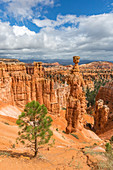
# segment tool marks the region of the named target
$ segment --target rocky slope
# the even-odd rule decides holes
[[[88,170],[95,169],[95,170],[100,168],[99,162],[103,161],[107,165],[108,158],[104,155],[105,149],[105,142],[103,141],[93,132],[84,128],[85,124],[94,124],[96,129],[100,128],[101,132],[103,127],[107,131],[100,135],[103,139],[109,139],[113,133],[112,132],[113,126],[109,119],[112,115],[111,110],[112,112],[112,83],[106,84],[105,89],[100,88],[97,98],[98,99],[102,98],[103,100],[107,99],[107,103],[110,108],[110,115],[107,111],[102,102],[100,106],[98,101],[97,103],[95,115],[95,125],[93,117],[86,115],[86,101],[84,91],[85,86],[89,85],[92,89],[94,87],[88,84],[92,84],[92,75],[94,76],[98,74],[96,72],[90,76],[90,72],[86,72],[86,79],[88,74],[88,80],[84,81],[82,76],[79,70],[78,62],[80,57],[76,56],[73,58],[75,64],[72,70],[71,66],[66,68],[68,70],[58,71],[58,67],[63,67],[56,64],[53,74],[49,71],[50,75],[46,74],[48,72],[44,72],[41,62],[36,62],[33,64],[26,64],[19,62],[9,62],[5,61],[0,63],[0,132],[0,168],[2,169],[11,170],[15,169],[19,170],[28,169],[26,170],[33,169],[40,170],[42,169],[51,170],[66,169],[64,170],[79,169]],[[30,157],[32,154],[31,150],[24,146],[20,145],[15,145],[15,141],[18,133],[18,128],[15,123],[17,117],[20,112],[19,108],[23,109],[26,103],[31,101],[36,100],[40,102],[40,104],[44,103],[48,109],[48,115],[52,117],[53,123],[51,128],[53,132],[53,136],[49,144],[40,147],[38,157],[31,159]],[[60,76],[58,77],[54,76],[56,72]],[[109,122],[109,129],[107,125],[107,124]],[[65,111],[66,107],[68,109]],[[44,74],[46,75],[44,78]],[[62,82],[66,79],[66,81]],[[10,116],[14,118],[8,117]]]
[[[24,170],[22,169],[29,170],[31,169],[40,170],[44,169],[49,170],[63,169],[70,170],[77,169],[86,170],[84,169],[90,170],[94,168],[98,167],[98,160],[103,160],[106,158],[101,154],[105,152],[104,145],[103,141],[97,136],[92,132],[88,130],[83,129],[82,131],[74,133],[75,137],[70,134],[66,135],[63,131],[66,127],[66,122],[62,112],[60,118],[56,115],[52,115],[53,122],[52,126],[53,136],[49,144],[48,144],[44,146],[40,146],[39,149],[38,156],[34,159],[29,158],[33,154],[31,150],[25,144],[24,146],[20,144],[15,144],[15,141],[19,130],[15,123],[16,119],[4,116],[0,116],[0,167],[1,169],[10,170]],[[92,152],[95,156],[95,159],[93,155],[92,157]],[[98,144],[95,147],[94,143]],[[9,115],[10,113],[10,108],[9,110]]]

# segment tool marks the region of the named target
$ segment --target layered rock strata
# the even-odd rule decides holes
[[[109,115],[109,117],[113,117],[113,82],[110,82],[105,85],[106,86],[101,86],[98,93],[96,97],[96,101],[100,99],[102,99],[103,100],[105,104],[107,104],[110,110]]]
[[[78,128],[78,130],[82,130],[84,124],[83,117],[83,116],[86,112],[86,104],[85,93],[83,92],[84,82],[82,77],[80,73],[79,72],[79,67],[78,65],[80,57],[78,56],[74,56],[73,59],[73,61],[75,64],[68,79],[68,83],[70,86],[70,93],[69,97],[67,101],[67,107],[66,118],[67,122],[66,133],[68,133],[75,132]]]
[[[8,103],[12,105],[15,105],[21,108],[24,108],[25,104],[33,100],[37,100],[41,104],[45,104],[49,111],[54,114],[59,114],[60,110],[64,107],[66,107],[66,101],[68,96],[69,88],[67,84],[63,85],[58,83],[51,79],[46,79],[44,78],[44,74],[41,61],[33,64],[34,65],[27,66],[23,63],[20,62],[16,63],[15,62],[11,64],[11,62],[8,63],[0,62],[0,100],[6,103]]]
[[[94,129],[97,131],[95,132],[102,131],[103,131],[106,126],[108,121],[109,111],[109,107],[106,105],[104,105],[104,101],[102,99],[98,99],[100,100],[96,101],[96,108],[94,118],[95,122],[94,120],[95,124],[94,122]]]

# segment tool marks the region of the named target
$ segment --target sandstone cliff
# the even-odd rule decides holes
[[[69,86],[66,85],[68,84],[60,84],[52,79],[46,79],[44,78],[44,74],[41,62],[36,62],[32,65],[25,65],[25,63],[17,62],[18,63],[12,62],[1,62],[0,65],[0,100],[7,103],[18,106],[18,107],[23,108],[24,108],[25,104],[33,100],[36,100],[40,102],[40,104],[45,104],[45,105],[48,109],[48,111],[54,114],[59,114],[60,111],[63,107],[66,108],[66,102],[69,92]]]

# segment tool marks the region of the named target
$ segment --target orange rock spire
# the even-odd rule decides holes
[[[67,124],[66,133],[70,133],[76,131],[77,129],[81,130],[83,127],[83,115],[86,111],[86,106],[85,93],[83,91],[84,82],[82,77],[80,73],[79,72],[79,67],[78,65],[80,57],[78,56],[74,56],[73,59],[73,61],[75,64],[73,68],[69,77],[68,78],[68,83],[70,86],[70,93],[69,97],[67,101],[67,109],[66,116]]]
[[[72,70],[72,73],[79,72],[79,66],[78,65],[80,57],[78,56],[73,56],[73,61],[75,64]]]

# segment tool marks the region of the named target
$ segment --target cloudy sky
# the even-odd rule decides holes
[[[75,55],[79,55],[83,59],[105,60],[109,60],[113,61],[113,0],[0,0],[0,57],[8,57],[26,59],[30,58],[39,59],[49,59],[71,59]]]

